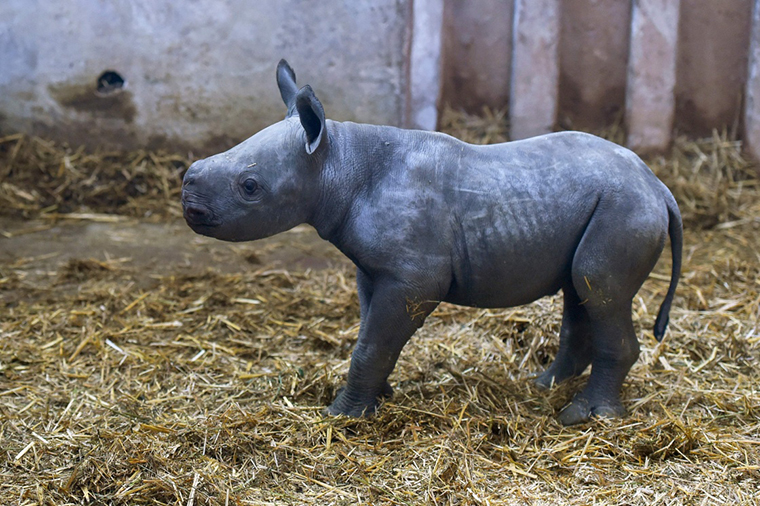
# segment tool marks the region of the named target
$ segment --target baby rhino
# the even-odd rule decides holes
[[[535,380],[545,388],[592,369],[587,385],[559,415],[562,424],[577,424],[593,416],[618,417],[625,414],[619,395],[625,377],[640,353],[632,321],[632,300],[659,258],[669,234],[674,264],[671,282],[653,328],[656,338],[663,338],[680,271],[682,244],[682,223],[677,204],[668,189],[633,152],[600,138],[579,132],[561,132],[514,142],[484,146],[471,145],[444,134],[326,120],[323,108],[309,85],[298,89],[293,71],[283,59],[277,69],[277,84],[288,111],[286,117],[226,152],[193,163],[184,177],[182,199],[186,222],[197,233],[229,241],[249,241],[270,236],[307,222],[324,238],[332,243],[356,264],[361,324],[346,384],[326,411],[356,417],[375,413],[380,397],[392,394],[388,379],[405,344],[441,301],[472,307],[501,308],[521,305],[563,290],[564,302],[559,351],[552,365]]]

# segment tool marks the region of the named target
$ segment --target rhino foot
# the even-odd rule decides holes
[[[535,385],[542,390],[549,390],[553,387],[557,385],[570,377],[570,375],[564,376],[566,377],[561,377],[549,368],[533,380]]]
[[[343,415],[354,418],[368,418],[374,415],[378,411],[382,398],[390,398],[393,394],[393,388],[385,381],[379,394],[374,396],[360,396],[350,395],[346,387],[340,388],[333,403],[322,411],[324,416],[334,416]]]
[[[557,382],[553,374],[549,374],[548,375],[549,371],[545,371],[539,375],[533,380],[535,385],[542,390],[548,390],[558,383]]]
[[[583,423],[589,421],[592,417],[607,418],[621,418],[625,416],[626,410],[618,400],[611,401],[603,399],[593,402],[581,395],[577,395],[573,401],[560,412],[558,419],[563,425],[568,426]]]

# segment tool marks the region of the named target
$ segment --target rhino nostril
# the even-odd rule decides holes
[[[195,223],[202,223],[210,220],[212,214],[206,208],[198,206],[193,205],[189,205],[185,207],[185,216],[188,221]]]
[[[195,177],[191,176],[186,176],[184,179],[183,186],[187,186],[193,184],[195,181]]]

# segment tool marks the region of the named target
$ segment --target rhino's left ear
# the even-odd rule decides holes
[[[297,92],[295,102],[300,121],[306,134],[306,149],[307,153],[312,154],[323,144],[327,144],[327,136],[325,133],[325,116],[323,107],[310,86],[306,85]]]

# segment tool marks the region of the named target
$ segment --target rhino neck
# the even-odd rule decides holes
[[[321,168],[319,198],[315,211],[308,221],[317,231],[322,238],[331,242],[340,248],[344,240],[344,231],[348,222],[354,214],[352,211],[384,165],[383,154],[378,152],[377,145],[383,143],[377,133],[387,130],[399,130],[387,127],[350,123],[344,123],[328,120],[326,124],[329,141],[329,146]]]

